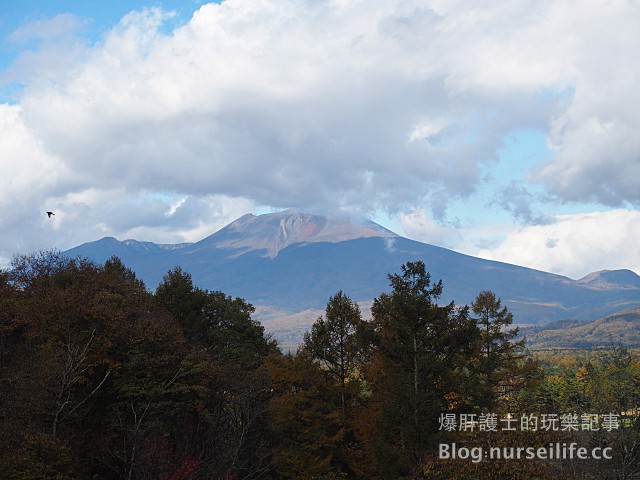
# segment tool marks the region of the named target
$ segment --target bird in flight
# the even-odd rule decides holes
[[[50,217],[55,216],[55,213],[50,211],[47,211],[46,213],[48,216],[48,218],[52,218]]]

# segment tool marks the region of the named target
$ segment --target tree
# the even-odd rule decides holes
[[[2,369],[10,364],[14,352],[17,346],[20,342],[20,338],[23,330],[16,320],[17,306],[19,292],[9,281],[9,277],[8,273],[4,271],[0,271],[0,379],[2,375]]]
[[[192,348],[192,369],[200,372],[194,380],[199,386],[198,393],[193,400],[197,404],[196,429],[190,443],[195,446],[199,444],[200,470],[212,476],[223,476],[233,470],[236,474],[260,471],[265,468],[267,456],[265,434],[268,403],[269,379],[264,367],[266,356],[277,349],[276,345],[264,332],[264,328],[251,317],[254,307],[243,299],[230,297],[219,291],[210,292],[194,286],[190,274],[177,267],[166,274],[155,292],[155,302],[172,315],[180,325]]]
[[[515,388],[521,385],[520,379],[521,373],[518,363],[523,357],[524,340],[512,341],[518,334],[518,328],[509,329],[513,321],[513,315],[501,304],[501,300],[491,291],[482,291],[476,298],[472,304],[472,310],[478,316],[476,320],[480,333],[479,370],[480,376],[479,405],[484,408],[490,410],[500,398],[504,398]]]
[[[114,370],[118,369],[119,359],[113,354],[117,336],[127,319],[129,289],[121,289],[119,293],[113,290],[118,281],[108,278],[103,268],[85,259],[69,259],[54,251],[15,257],[7,276],[14,298],[9,327],[18,343],[11,353],[11,360],[3,372],[3,410],[9,417],[16,435],[6,449],[8,456],[0,459],[0,470],[7,464],[33,472],[48,471],[47,476],[61,478],[73,471],[82,475],[88,462],[76,464],[77,459],[84,456],[86,445],[81,439],[88,430],[83,430],[95,420],[95,408],[100,399],[107,399]],[[57,464],[55,476],[47,465],[49,456],[56,452],[68,460]]]
[[[340,396],[341,420],[344,427],[346,423],[346,393],[348,383],[356,379],[358,362],[362,349],[358,339],[358,332],[362,327],[362,320],[359,306],[341,291],[331,297],[326,307],[326,319],[320,316],[313,325],[310,333],[305,333],[303,347],[316,361],[320,362],[324,370],[339,384]]]
[[[270,433],[273,438],[273,469],[277,478],[304,479],[320,478],[336,469],[336,454],[340,448],[342,440],[339,411],[334,390],[329,378],[322,373],[317,363],[305,351],[295,355],[271,355],[266,363],[272,382],[272,396],[269,407]]]
[[[163,280],[157,288],[154,297],[157,304],[164,308],[177,320],[191,344],[197,342],[202,343],[204,339],[200,338],[204,329],[202,314],[202,310],[206,292],[194,286],[191,275],[180,267],[176,267],[163,276]]]
[[[399,478],[408,475],[419,467],[438,427],[439,414],[450,406],[448,399],[458,394],[462,387],[458,383],[468,355],[472,352],[477,336],[477,329],[468,316],[466,309],[456,309],[453,303],[439,307],[435,302],[442,293],[442,281],[433,284],[423,261],[407,262],[401,267],[402,273],[389,275],[392,292],[382,294],[375,300],[372,308],[373,320],[377,335],[371,364],[367,370],[367,381],[372,384],[373,394],[370,410],[373,416],[377,416],[377,440],[372,446],[383,476]]]
[[[276,350],[275,343],[265,336],[263,327],[250,317],[255,309],[244,300],[195,288],[189,274],[177,268],[169,272],[153,298],[133,272],[114,256],[100,266],[82,258],[70,259],[51,251],[15,258],[10,270],[0,272],[0,430],[16,433],[0,438],[0,478],[19,478],[138,478],[179,479],[193,478],[225,478],[230,474],[257,477],[268,469],[270,441],[266,431],[271,380],[264,365],[267,355]]]

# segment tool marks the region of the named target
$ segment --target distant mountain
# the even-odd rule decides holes
[[[202,240],[189,248],[190,252],[204,251],[210,247],[230,251],[233,258],[252,251],[260,251],[263,256],[273,258],[277,256],[280,251],[292,245],[324,242],[335,243],[361,238],[394,238],[396,234],[371,221],[357,222],[348,218],[329,218],[322,216],[292,211],[280,212],[282,213],[256,216],[252,214],[247,214],[210,236]]]
[[[632,309],[616,313],[597,320],[579,325],[553,325],[535,328],[525,329],[521,332],[527,339],[527,345],[534,349],[563,347],[568,348],[584,348],[605,347],[615,345],[622,345],[632,347],[640,347],[640,309]]]
[[[119,241],[113,238],[105,238],[78,246],[66,252],[70,256],[82,256],[101,263],[114,254],[143,279],[149,288],[154,289],[168,270],[178,265],[192,274],[195,283],[201,287],[243,297],[252,303],[286,315],[323,309],[329,297],[341,289],[355,301],[366,302],[389,290],[387,274],[398,272],[402,263],[419,259],[424,261],[434,280],[442,279],[444,284],[443,303],[453,300],[458,304],[469,304],[482,289],[494,290],[513,313],[518,324],[541,324],[566,319],[592,321],[621,310],[640,307],[640,277],[629,270],[595,272],[579,280],[513,265],[480,259],[443,248],[403,238],[373,222],[335,218],[290,211],[257,216],[246,215],[200,241],[192,244],[162,245],[132,240]]]
[[[632,290],[640,288],[640,276],[639,276],[630,270],[624,269],[611,271],[606,270],[594,272],[578,280],[579,283],[583,284],[595,289],[627,288]]]

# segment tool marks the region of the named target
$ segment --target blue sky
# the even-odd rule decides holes
[[[570,0],[531,3],[525,0],[480,7],[474,2],[399,0],[377,1],[229,0],[219,3],[174,0],[158,2],[21,1],[0,8],[0,231],[0,262],[6,263],[14,254],[41,248],[67,248],[108,235],[167,243],[197,240],[247,212],[259,213],[288,208],[371,217],[401,234],[468,253],[576,277],[599,269],[630,268],[640,273],[640,184],[640,97],[637,92],[640,7],[630,2],[580,2],[580,9]],[[43,210],[57,210],[55,223],[42,218]]]
[[[132,10],[153,7],[158,7],[175,12],[179,20],[188,21],[192,14],[203,2],[196,0],[169,0],[153,2],[129,0],[112,0],[108,2],[102,2],[75,0],[58,0],[54,2],[42,0],[23,0],[16,2],[7,0],[2,3],[2,21],[0,25],[2,34],[5,38],[18,29],[35,21],[49,19],[62,14],[71,14],[88,23],[88,27],[85,32],[88,38],[94,41],[100,40],[104,32],[110,29],[124,16]]]
[[[156,7],[173,12],[175,16],[167,21],[165,26],[166,32],[187,21],[202,2],[198,0],[171,0],[155,2],[114,0],[106,2],[64,0],[66,1],[22,0],[18,2],[5,0],[0,11],[0,36],[2,40],[0,54],[0,68],[6,69],[15,61],[16,57],[29,50],[37,50],[43,39],[33,35],[28,39],[16,39],[16,34],[26,27],[42,22],[46,22],[61,16],[72,16],[77,22],[74,33],[88,45],[99,43],[107,32],[113,28],[123,17],[133,10]],[[5,90],[3,100],[12,101],[16,94],[15,89]]]

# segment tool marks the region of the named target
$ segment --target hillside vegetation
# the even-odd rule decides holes
[[[640,403],[640,364],[637,357],[620,347],[592,358],[565,357],[541,363],[526,354],[524,344],[512,326],[513,316],[492,291],[480,291],[469,307],[439,302],[445,286],[431,278],[423,261],[408,262],[387,277],[389,288],[377,296],[371,308],[372,320],[364,320],[357,304],[343,291],[334,293],[295,354],[284,354],[253,317],[254,307],[245,300],[195,286],[189,273],[177,267],[167,272],[153,293],[115,256],[100,265],[81,258],[69,259],[53,251],[14,258],[11,268],[0,272],[0,433],[0,478],[8,480],[42,480],[101,479],[113,480],[442,479],[638,478],[640,471],[640,425],[637,414]],[[545,448],[578,443],[586,447],[611,451],[611,458],[580,461],[531,457],[518,459],[440,458],[441,445],[480,449]],[[502,428],[504,420],[554,417],[556,429]]]
[[[526,336],[528,345],[532,348],[555,348],[560,347],[582,349],[586,348],[607,347],[622,345],[629,347],[640,347],[640,309],[630,309],[604,317],[595,321],[580,325],[568,327],[559,324],[558,328],[548,328],[542,327],[523,332]]]

